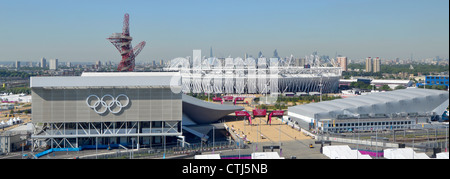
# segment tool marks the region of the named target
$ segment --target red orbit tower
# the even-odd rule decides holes
[[[132,48],[131,41],[132,41],[132,37],[130,36],[129,27],[129,15],[127,12],[124,16],[123,30],[122,33],[114,33],[108,38],[107,39],[117,48],[120,53],[122,57],[122,59],[119,65],[117,70],[120,71],[134,71],[135,67],[135,58],[141,51],[147,42],[143,41],[140,43],[134,48]]]

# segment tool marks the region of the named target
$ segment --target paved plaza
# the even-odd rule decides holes
[[[327,159],[327,157],[320,153],[320,145],[314,144],[315,140],[296,129],[295,129],[288,125],[282,123],[281,119],[273,118],[271,125],[267,124],[267,118],[256,118],[252,120],[252,125],[248,125],[248,121],[241,120],[237,121],[230,121],[226,122],[227,126],[233,129],[241,136],[245,136],[246,139],[251,142],[246,149],[238,149],[231,151],[222,151],[220,155],[248,155],[254,152],[263,152],[263,146],[281,146],[281,156],[287,158],[295,157],[298,159]],[[314,149],[308,146],[313,143]],[[280,153],[278,149],[273,150]]]

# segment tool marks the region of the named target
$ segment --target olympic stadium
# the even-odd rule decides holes
[[[159,146],[180,142],[184,142],[186,132],[192,133],[196,136],[204,136],[212,128],[207,126],[208,130],[202,130],[208,125],[237,110],[242,110],[242,107],[228,106],[210,103],[176,92],[181,90],[181,83],[171,84],[171,79],[180,74],[175,72],[132,72],[118,73],[85,73],[81,76],[73,77],[31,77],[30,85],[32,90],[32,120],[34,127],[32,136],[34,148],[45,146],[52,148],[116,148],[120,146],[132,148]]]
[[[281,93],[304,93],[315,92],[332,93],[338,91],[339,81],[342,71],[340,67],[322,67],[318,66],[310,67],[309,65],[301,66],[290,65],[292,62],[285,62],[277,58],[260,58],[256,59],[252,58],[246,58],[245,60],[241,58],[230,58],[220,59],[216,58],[200,59],[201,52],[194,51],[194,56],[193,60],[182,58],[173,59],[165,70],[170,71],[179,71],[181,74],[183,93],[199,93],[222,94],[258,94]]]

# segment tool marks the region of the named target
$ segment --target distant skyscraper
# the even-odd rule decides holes
[[[436,56],[434,60],[436,61],[440,61],[440,57],[438,56]]]
[[[213,57],[213,53],[212,46],[210,48],[210,57]]]
[[[102,67],[101,66],[101,61],[100,60],[96,62],[97,69],[98,68]]]
[[[347,57],[337,57],[337,61],[342,70],[343,71],[347,71],[347,63],[348,65],[347,61]]]
[[[261,58],[263,56],[261,50],[258,54],[257,58]]]
[[[50,59],[49,62],[49,69],[52,70],[57,70],[58,66],[58,59]]]
[[[19,69],[20,67],[20,61],[16,61],[15,64],[16,69]]]
[[[273,58],[279,58],[278,53],[276,48],[273,53]]]
[[[306,59],[304,58],[300,58],[300,62],[299,66],[302,67],[304,67],[306,64]]]
[[[71,67],[71,62],[66,62],[66,66],[69,67]]]
[[[160,60],[160,66],[163,67],[164,65],[164,61],[162,60]]]
[[[45,57],[41,58],[40,65],[41,68],[46,68],[47,67],[47,63],[45,58],[43,58]]]
[[[380,72],[381,68],[381,59],[378,57],[376,57],[373,62],[373,72]]]
[[[369,58],[366,58],[366,72],[372,72],[373,66],[372,68],[373,61],[371,57],[367,57]]]
[[[297,58],[299,59],[295,59],[295,62],[294,66],[303,67],[304,67],[306,59],[304,58]]]

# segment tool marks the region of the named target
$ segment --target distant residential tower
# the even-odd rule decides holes
[[[40,65],[41,68],[46,68],[47,67],[47,63],[45,58],[43,58],[45,57],[41,58]]]
[[[366,68],[366,72],[372,72],[373,66],[372,68],[373,61],[371,57],[367,57],[369,58],[366,58],[366,66],[365,70]]]
[[[49,64],[49,69],[52,70],[57,70],[58,66],[58,59],[50,59]]]
[[[347,66],[348,62],[347,61],[347,57],[337,57],[337,61],[342,70],[343,71],[347,71]]]

